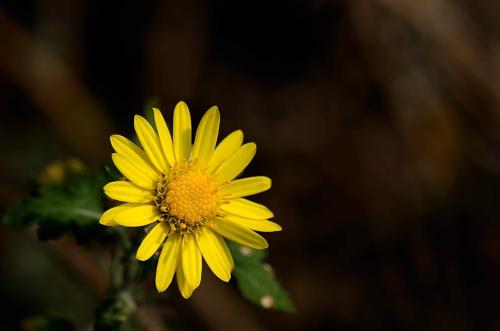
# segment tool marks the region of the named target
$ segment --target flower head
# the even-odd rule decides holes
[[[254,231],[268,232],[281,231],[281,226],[268,220],[274,215],[267,207],[243,198],[268,190],[271,186],[271,179],[263,176],[235,179],[251,161],[256,151],[256,145],[252,143],[243,144],[243,134],[241,130],[232,132],[216,146],[220,120],[218,108],[213,106],[205,113],[196,131],[195,140],[192,144],[191,118],[187,105],[181,101],[175,107],[173,119],[173,138],[160,111],[154,108],[155,129],[141,116],[135,115],[134,126],[142,149],[131,141],[120,135],[111,135],[111,143],[115,151],[112,156],[113,162],[126,179],[109,183],[104,188],[106,196],[124,203],[106,211],[101,218],[100,223],[108,226],[147,227],[149,231],[138,248],[136,258],[142,261],[149,259],[160,249],[156,275],[156,288],[161,292],[166,290],[176,274],[178,287],[183,297],[187,299],[200,284],[203,258],[215,275],[224,281],[229,281],[234,264],[224,238],[234,241],[244,246],[256,249],[268,248],[266,240]]]

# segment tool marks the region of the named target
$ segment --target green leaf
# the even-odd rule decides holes
[[[155,127],[154,116],[153,108],[157,108],[159,104],[159,98],[157,97],[150,97],[152,98],[148,99],[144,106],[143,111],[144,116],[149,123],[154,127]]]
[[[73,231],[77,238],[83,240],[89,233],[98,228],[98,221],[103,211],[102,188],[105,183],[106,179],[103,173],[81,172],[72,175],[59,184],[41,187],[36,195],[20,202],[3,216],[3,223],[19,228],[23,228],[33,224],[38,225],[37,233],[41,240],[55,239],[68,231]]]
[[[293,312],[295,308],[288,294],[276,279],[273,271],[269,264],[264,263],[263,261],[267,254],[267,250],[255,250],[240,246],[231,241],[227,241],[229,247],[231,251],[235,264],[234,274],[236,278],[241,292],[246,299],[264,308],[287,312]]]
[[[113,331],[124,330],[128,324],[129,325],[134,322],[131,318],[138,308],[132,296],[132,294],[125,290],[106,299],[100,303],[95,312],[95,318],[94,329],[97,331]]]
[[[104,170],[106,174],[108,181],[115,181],[120,180],[123,176],[116,167],[113,163],[109,163],[104,166]]]

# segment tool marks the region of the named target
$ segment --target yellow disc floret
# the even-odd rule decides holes
[[[209,178],[199,170],[192,170],[181,174],[167,184],[167,190],[165,198],[165,202],[168,206],[169,214],[177,218],[185,220],[190,223],[197,223],[202,221],[208,216],[212,216],[216,206],[216,188]]]
[[[156,193],[157,197],[155,201],[162,213],[160,220],[169,222],[172,231],[186,231],[193,230],[206,220],[216,215],[217,207],[217,189],[213,182],[212,178],[208,176],[202,171],[196,168],[193,163],[179,162],[172,167],[168,177],[163,177],[158,181]]]

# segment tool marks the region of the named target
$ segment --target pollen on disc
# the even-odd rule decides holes
[[[167,206],[169,214],[179,219],[183,219],[190,223],[197,223],[202,221],[208,217],[213,216],[215,212],[217,204],[217,198],[216,194],[217,190],[211,179],[205,175],[202,171],[191,169],[175,174],[168,183],[164,202]]]

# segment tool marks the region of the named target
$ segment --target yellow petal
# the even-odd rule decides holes
[[[174,165],[175,161],[175,157],[171,135],[167,125],[164,118],[159,109],[153,107],[154,114],[154,118],[156,127],[164,154],[167,160],[170,165]]]
[[[121,154],[115,153],[111,155],[115,165],[122,174],[135,184],[141,187],[148,189],[152,189],[156,186],[156,181],[161,175],[152,168],[153,167],[148,166],[146,162],[137,160],[133,161]]]
[[[136,258],[141,261],[144,261],[150,258],[158,249],[164,241],[167,236],[169,232],[169,228],[164,222],[160,222],[146,235],[138,249],[136,254]]]
[[[241,226],[248,228],[252,230],[264,232],[272,232],[281,231],[282,227],[277,223],[266,220],[262,220],[251,219],[233,215],[225,215],[224,219],[231,221]]]
[[[195,288],[189,285],[184,275],[182,265],[182,260],[183,259],[179,258],[177,267],[176,276],[178,287],[181,294],[185,299],[188,299],[192,294]]]
[[[201,254],[198,248],[192,235],[185,235],[183,236],[181,252],[182,250],[182,265],[183,273],[188,283],[191,287],[196,288],[199,286],[201,280],[202,262],[201,258]]]
[[[191,130],[191,119],[189,110],[186,104],[181,100],[176,106],[174,110],[173,137],[174,150],[177,161],[184,161],[189,159],[191,148]]]
[[[214,106],[207,111],[201,120],[196,132],[195,141],[193,147],[192,160],[197,159],[197,163],[200,168],[204,167],[207,163],[211,156],[214,150],[217,140],[219,128],[220,120],[220,116],[218,108]]]
[[[137,204],[127,203],[127,205],[131,207],[115,215],[115,220],[119,225],[131,227],[135,227],[147,225],[159,219],[159,209],[155,206],[151,204]]]
[[[255,155],[256,151],[256,147],[255,143],[247,143],[242,146],[230,157],[225,161],[215,170],[214,174],[217,178],[215,180],[216,184],[224,183],[233,179],[242,172],[251,161]]]
[[[228,282],[231,276],[231,272],[234,265],[232,257],[223,238],[222,238],[211,230],[204,226],[203,226],[197,235],[196,240],[200,251],[207,264],[217,277],[226,282]]]
[[[169,286],[172,280],[178,264],[180,260],[181,235],[170,235],[167,239],[162,249],[160,256],[158,260],[157,268],[155,280],[156,286],[158,291],[161,292],[165,291]]]
[[[111,208],[104,212],[101,217],[99,223],[106,226],[118,226],[119,224],[115,222],[115,215],[123,211],[131,208],[131,206],[130,205],[125,203],[120,205],[116,207]]]
[[[147,120],[137,114],[134,118],[134,125],[138,138],[148,157],[151,162],[157,169],[165,174],[168,174],[169,166],[165,157],[162,150],[159,138],[155,131],[147,121]]]
[[[274,217],[273,213],[265,206],[243,198],[238,198],[229,200],[228,203],[221,205],[220,209],[226,212],[239,216],[254,219],[268,219]]]
[[[255,194],[260,193],[267,190],[271,187],[271,179],[267,177],[263,176],[254,176],[235,180],[227,184],[223,185],[219,188],[219,196],[228,196],[232,198],[237,198],[251,195]]]
[[[243,141],[243,133],[240,129],[231,133],[218,144],[213,153],[208,164],[207,172],[211,174],[216,170],[219,165],[236,152],[241,145]]]
[[[268,243],[263,237],[251,230],[235,223],[221,218],[216,217],[213,219],[214,223],[212,224],[213,230],[217,232],[223,236],[244,246],[256,249],[264,249],[268,247]]]
[[[112,146],[116,152],[123,155],[127,158],[135,162],[142,160],[147,163],[151,166],[149,159],[145,152],[138,146],[128,139],[120,135],[111,135],[110,139]]]
[[[151,202],[154,198],[151,190],[147,190],[140,187],[130,182],[126,181],[115,181],[111,182],[104,186],[104,191],[107,196],[113,199],[125,202],[140,203],[144,203]]]

